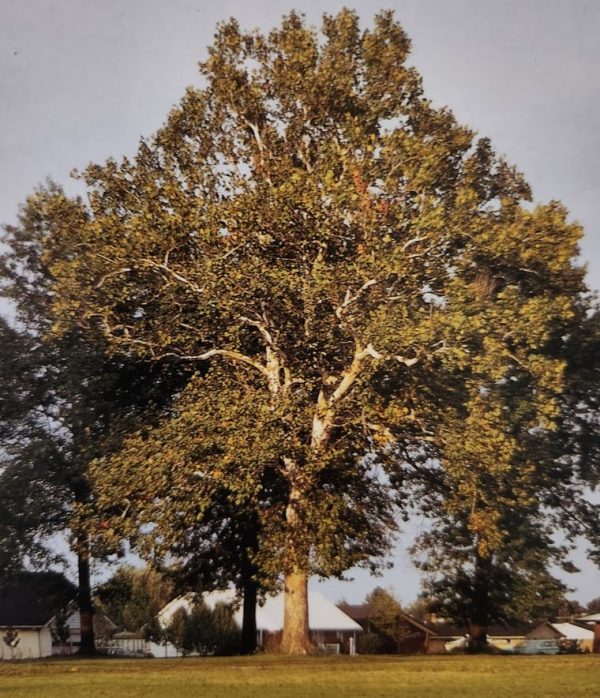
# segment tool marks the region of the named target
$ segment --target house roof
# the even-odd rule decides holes
[[[374,610],[372,604],[350,604],[343,602],[338,605],[338,608],[348,615],[352,619],[358,622],[372,620]],[[433,629],[432,626],[422,622],[411,616],[405,612],[400,610],[399,615],[403,621],[415,627],[426,634],[437,635],[437,631]]]
[[[112,634],[112,639],[115,640],[141,639],[144,639],[142,632],[125,631],[127,630]]]
[[[442,639],[462,638],[468,635],[468,626],[445,622],[423,622],[416,619],[401,610],[400,614],[403,620],[424,632],[428,633],[432,636]],[[494,624],[488,627],[488,636],[493,637],[523,637],[530,627],[524,624],[518,625]],[[339,604],[339,608],[349,615],[353,619],[358,622],[372,619],[373,608],[371,604],[349,604],[344,602]]]
[[[589,622],[600,622],[600,613],[593,613],[588,615],[587,615],[577,618],[578,621]]]
[[[549,624],[565,639],[574,640],[594,640],[594,631],[592,630],[573,623],[553,623]]]
[[[57,573],[23,573],[15,577],[0,590],[0,627],[42,627],[49,623],[59,609],[65,605],[74,593],[72,585],[61,575]]]
[[[373,610],[372,605],[367,603],[359,604],[350,604],[346,602],[342,602],[338,604],[338,608],[348,615],[349,617],[358,622],[370,620],[372,618]]]
[[[362,631],[361,626],[353,620],[349,616],[318,592],[308,592],[309,616],[309,626],[312,631],[329,630],[335,630]],[[284,595],[281,593],[273,597],[267,597],[263,605],[258,605],[256,609],[257,629],[269,632],[279,632],[283,627]],[[168,625],[176,611],[182,607],[188,612],[194,604],[194,594],[188,594],[175,599],[165,606],[159,613],[159,621],[163,627]],[[233,590],[204,593],[202,599],[211,609],[218,603],[236,604],[236,596]],[[236,621],[240,626],[242,622],[242,610],[238,603],[234,616]]]

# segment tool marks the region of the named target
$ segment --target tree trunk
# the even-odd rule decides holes
[[[257,593],[257,585],[253,580],[249,580],[244,583],[243,590],[243,614],[241,640],[241,650],[242,654],[253,654],[257,648],[257,628],[256,615]]]
[[[470,621],[469,626],[469,649],[471,652],[478,653],[484,652],[488,649],[487,632],[487,627]]]
[[[288,564],[284,579],[284,621],[281,648],[283,654],[306,654],[309,650],[311,645],[310,641],[308,615],[308,578],[307,565],[302,563],[308,562],[308,550],[304,548],[306,537],[304,529],[302,514],[304,497],[301,488],[296,484],[300,479],[297,465],[290,459],[285,459],[287,473],[290,484],[290,490],[288,504],[286,508],[286,522],[287,526],[286,549]]]
[[[253,654],[257,648],[257,635],[256,610],[258,587],[256,580],[257,569],[253,561],[253,555],[258,551],[258,524],[254,515],[244,530],[242,538],[241,581],[243,593],[243,613],[241,639],[241,653],[246,654]]]
[[[489,598],[490,588],[491,558],[488,556],[483,556],[477,553],[475,563],[472,608],[471,617],[469,623],[469,650],[476,653],[488,651],[489,647],[487,635],[489,620]]]
[[[78,583],[78,602],[80,617],[81,643],[80,642],[79,654],[89,656],[95,653],[94,629],[93,624],[93,606],[91,594],[89,542],[86,536],[80,536],[77,541]]]
[[[308,574],[296,567],[293,571],[287,574],[284,581],[284,625],[281,646],[281,651],[286,654],[307,654],[311,647],[309,632],[308,615]]]

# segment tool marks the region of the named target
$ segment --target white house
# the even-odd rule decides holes
[[[309,591],[308,595],[309,617],[309,627],[313,639],[318,645],[336,647],[338,642],[350,641],[351,646],[356,647],[356,634],[362,632],[362,627],[320,593]],[[268,636],[278,633],[283,629],[284,607],[284,595],[281,593],[273,597],[267,597],[264,603],[256,608],[258,644],[263,645]],[[167,627],[178,610],[183,608],[189,613],[194,606],[195,594],[186,594],[171,601],[159,612],[158,619],[162,627]],[[218,603],[233,604],[235,609],[234,616],[237,623],[241,628],[243,611],[239,603],[236,604],[236,596],[233,590],[204,593],[202,599],[210,608],[214,608]],[[155,656],[164,656],[164,648],[157,653],[151,648]],[[173,649],[167,648],[171,654]]]
[[[49,607],[40,596],[37,590],[24,583],[0,591],[0,659],[32,659],[50,656],[52,652],[52,644],[51,623],[54,616],[54,610]],[[12,642],[8,642],[9,636],[13,638]]]
[[[70,603],[68,609],[64,622],[69,631],[66,643],[61,645],[55,642],[53,648],[53,654],[60,655],[74,654],[78,651],[81,644],[81,619],[79,610],[76,603]],[[104,649],[110,644],[109,641],[117,629],[117,626],[103,611],[95,610],[93,617],[93,624],[96,649]]]
[[[0,589],[0,659],[32,659],[50,656],[54,654],[68,654],[78,651],[81,642],[80,613],[73,601],[76,591],[75,587],[59,572],[23,572],[14,576],[9,583]],[[117,627],[104,613],[94,613],[94,628],[99,646],[103,645]],[[69,632],[64,645],[58,645],[53,638],[52,629],[65,625]]]

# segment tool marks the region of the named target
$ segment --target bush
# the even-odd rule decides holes
[[[578,654],[584,652],[579,641],[577,640],[561,639],[559,645],[559,654]]]
[[[357,640],[357,650],[358,654],[380,654],[385,652],[385,648],[381,638],[377,633],[366,633],[364,634],[360,634]]]
[[[213,611],[200,599],[193,607],[190,613],[183,609],[179,609],[174,615],[167,629],[167,638],[184,654],[194,653],[200,655],[231,655],[240,652],[241,638],[240,630],[233,617],[233,610],[229,605],[218,603]]]

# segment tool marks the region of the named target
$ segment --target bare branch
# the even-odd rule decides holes
[[[404,250],[408,249],[412,245],[427,239],[430,236],[426,235],[421,235],[423,236],[416,236],[412,238],[406,242],[402,245],[402,249]]]
[[[96,290],[97,289],[101,288],[108,279],[112,277],[127,273],[132,271],[131,267],[124,267],[113,272],[108,273],[101,277],[99,281],[95,286]]]
[[[165,263],[159,263],[147,258],[145,258],[140,261],[151,268],[160,270],[166,273],[195,292],[195,293],[202,294],[204,293],[204,289],[175,271]]]
[[[158,360],[169,357],[173,357],[183,361],[204,361],[214,356],[221,356],[251,366],[268,379],[270,374],[266,367],[258,361],[237,351],[224,349],[214,348],[200,354],[185,354],[181,352],[171,351],[157,353],[157,345],[151,342],[138,339],[131,336],[129,331],[129,327],[122,325],[112,327],[104,315],[96,314],[88,315],[89,318],[95,318],[99,319],[103,327],[105,335],[113,341],[123,344],[144,346],[148,349],[153,359]],[[124,336],[115,333],[123,330]]]
[[[394,358],[398,362],[410,367],[416,364],[420,360],[419,357],[413,357],[409,358],[399,355],[395,355]]]
[[[345,296],[344,301],[335,309],[335,313],[339,320],[342,320],[343,313],[350,305],[357,301],[364,292],[370,287],[377,283],[377,279],[371,279],[367,281],[358,289],[354,295],[351,293],[350,289],[347,290]]]
[[[361,372],[364,359],[368,357],[379,359],[385,358],[381,354],[374,349],[370,343],[363,349],[357,339],[355,341],[356,347],[353,359],[348,369],[344,373],[337,387],[329,397],[328,402],[329,406],[340,400],[350,389],[355,382]]]

